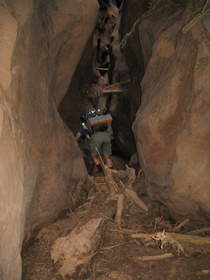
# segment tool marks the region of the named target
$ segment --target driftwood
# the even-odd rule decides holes
[[[111,169],[110,169],[107,167],[104,168],[105,180],[110,189],[110,192],[111,196],[116,195],[114,194],[118,193],[119,189],[117,184],[113,178],[112,174]]]
[[[173,232],[177,232],[183,227],[187,224],[188,224],[190,220],[188,219],[186,219],[179,224],[174,227]]]
[[[204,246],[208,251],[210,248],[210,237],[202,237],[190,235],[185,234],[181,234],[169,232],[165,232],[166,236],[174,240],[188,244],[194,245],[197,246]],[[154,236],[156,235],[152,234],[138,233],[136,234],[132,234],[131,236],[132,238],[149,239],[154,239]]]
[[[127,81],[116,83],[115,83],[111,85],[109,85],[103,88],[103,92],[104,94],[111,93],[109,94],[114,93],[121,93],[125,91],[127,87],[127,86],[130,82],[130,80],[127,80]]]
[[[126,188],[125,191],[126,196],[134,202],[142,209],[147,212],[148,212],[148,207],[146,205],[139,197],[136,193],[136,192],[130,189]]]
[[[112,173],[114,173],[116,175],[118,172],[116,170],[112,170],[106,167],[104,171],[105,175],[105,179],[110,188],[112,195],[113,195],[115,191],[115,194],[119,193],[123,193],[126,197],[132,201],[138,206],[146,212],[148,212],[148,208],[145,203],[144,203],[133,189],[132,186],[135,180],[135,170],[131,168],[127,167],[125,172],[127,172],[128,176],[127,184],[125,185],[119,178],[118,180],[119,186],[116,181],[113,177]]]
[[[137,260],[144,261],[157,261],[166,259],[174,257],[175,256],[171,253],[166,253],[164,254],[152,256],[146,256],[138,257]]]
[[[121,223],[122,215],[124,206],[126,202],[125,201],[125,197],[126,197],[132,201],[138,206],[146,212],[148,212],[148,208],[145,203],[144,203],[133,189],[132,186],[136,178],[135,171],[134,169],[127,166],[125,171],[121,171],[113,170],[107,167],[104,163],[99,151],[97,151],[105,177],[104,178],[105,181],[107,185],[110,196],[113,200],[117,195],[118,199],[115,220],[115,221],[120,227]],[[120,178],[114,178],[119,172],[119,177],[125,177],[126,174],[127,176],[127,181],[124,185]]]
[[[166,233],[170,236],[179,241],[184,241],[182,242],[190,243],[194,245],[205,245],[210,246],[210,237],[202,237],[190,235],[183,234],[171,233]]]
[[[186,233],[187,234],[193,234],[191,235],[196,234],[205,233],[210,232],[210,227],[205,227],[203,228],[194,230]]]
[[[127,184],[129,188],[129,185],[131,189],[133,184],[134,183],[136,178],[135,169],[133,168],[131,168],[126,165],[126,172],[128,175],[128,180]]]
[[[166,232],[166,234],[172,237],[177,240],[182,241],[193,244],[198,245],[210,245],[210,238],[208,237],[203,237],[195,236],[184,234],[172,233]],[[149,239],[153,237],[153,234],[137,233],[136,234],[132,234],[131,237],[136,238]]]
[[[130,200],[146,212],[148,211],[148,208],[142,200],[138,196],[132,187],[136,177],[134,169],[127,167],[125,171],[119,171],[120,175],[118,177],[118,171],[114,171],[105,165],[99,151],[98,153],[104,173],[104,177],[96,177],[96,178],[89,176],[86,182],[90,183],[92,187],[89,191],[91,194],[91,199],[89,199],[87,203],[81,205],[82,209],[78,206],[78,211],[82,211],[82,221],[78,223],[74,229],[66,236],[57,239],[54,243],[51,249],[51,257],[55,263],[59,263],[59,272],[64,278],[68,275],[70,276],[74,274],[80,265],[87,264],[93,257],[100,241],[102,234],[102,226],[104,221],[111,218],[111,220],[115,213],[115,222],[120,229],[122,222],[123,210],[126,209],[126,199]],[[84,186],[84,182],[80,182],[77,186],[75,192],[78,196]]]
[[[124,200],[124,196],[123,194],[119,194],[118,199],[117,206],[117,210],[115,218],[115,222],[120,226],[121,225],[121,221],[123,210]]]

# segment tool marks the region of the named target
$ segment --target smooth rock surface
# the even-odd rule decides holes
[[[97,15],[98,6],[96,0],[48,1],[21,1],[1,0],[0,5],[0,95],[0,178],[0,276],[0,280],[21,280],[21,259],[20,254],[25,231],[28,240],[33,230],[48,222],[52,221],[58,215],[60,211],[71,206],[67,195],[71,189],[82,177],[86,176],[86,169],[76,142],[73,136],[65,126],[57,111],[57,106],[64,96],[86,43],[94,27]]]
[[[141,83],[142,89],[142,102],[137,114],[135,122],[133,127],[137,144],[139,158],[145,174],[149,193],[152,199],[158,200],[167,205],[175,217],[186,216],[201,217],[200,213],[206,213],[206,219],[210,214],[210,184],[209,177],[210,163],[209,134],[210,112],[210,94],[209,90],[210,84],[210,45],[209,41],[210,35],[210,18],[208,14],[200,19],[185,32],[190,17],[187,11],[177,11],[171,14],[164,12],[155,12],[141,23],[138,30],[141,40],[145,66],[145,74]]]

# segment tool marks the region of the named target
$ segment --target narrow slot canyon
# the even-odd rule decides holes
[[[206,280],[210,278],[210,126],[210,0],[44,0],[0,0],[0,90],[1,94],[0,111],[0,214],[0,280],[148,280]]]

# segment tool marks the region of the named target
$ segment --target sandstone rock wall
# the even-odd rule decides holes
[[[69,207],[68,193],[74,186],[79,179],[86,175],[86,170],[79,150],[73,136],[64,125],[57,112],[57,106],[64,96],[82,52],[95,23],[98,8],[96,0],[81,1],[77,0],[69,1],[22,1],[0,0],[0,7],[0,134],[0,211],[1,215],[0,222],[0,280],[21,280],[21,260],[20,253],[25,230],[27,239],[35,228],[55,218],[61,210]]]
[[[80,117],[87,111],[91,109],[91,104],[87,97],[87,91],[90,87],[92,83],[94,78],[93,67],[93,61],[95,53],[95,49],[93,47],[93,35],[92,35],[86,45],[86,47],[81,58],[76,70],[73,75],[71,83],[69,88],[59,107],[59,111],[62,118],[69,128],[75,133],[77,132],[81,124],[80,121]]]
[[[209,108],[210,98],[209,86],[210,64],[210,46],[209,39],[210,21],[209,12],[197,20],[193,17],[199,12],[203,6],[201,2],[192,13],[187,9],[157,9],[141,22],[136,30],[140,38],[145,68],[145,74],[141,82],[142,92],[141,104],[133,127],[139,156],[145,175],[150,196],[154,199],[158,200],[167,205],[175,217],[191,216],[195,218],[199,213],[208,218],[210,213],[210,188],[209,175],[210,163],[209,134],[210,112]],[[193,25],[189,24],[192,18],[196,21]]]

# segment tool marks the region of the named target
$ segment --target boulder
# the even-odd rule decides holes
[[[209,41],[210,19],[209,14],[205,14],[198,18],[193,18],[188,10],[178,10],[172,13],[168,12],[155,12],[140,23],[138,30],[141,40],[142,51],[144,58],[145,74],[141,82],[142,92],[142,100],[133,126],[140,163],[143,168],[151,198],[158,200],[168,206],[174,217],[189,216],[193,218],[204,216],[208,219],[210,215],[210,186],[209,182],[210,156],[209,144],[210,102],[209,82],[210,68],[210,48]],[[189,20],[193,19],[193,23]]]

